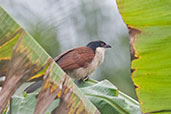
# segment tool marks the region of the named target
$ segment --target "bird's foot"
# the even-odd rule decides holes
[[[87,76],[81,79],[83,82],[84,82],[88,80],[90,78]]]

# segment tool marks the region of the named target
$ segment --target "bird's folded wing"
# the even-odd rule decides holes
[[[95,55],[94,51],[90,48],[86,47],[77,47],[79,48],[75,48],[66,52],[65,52],[58,56],[54,59],[56,62],[64,71],[76,69],[82,67],[87,67],[88,64],[91,63]]]

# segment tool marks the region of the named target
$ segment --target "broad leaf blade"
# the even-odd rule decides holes
[[[162,112],[169,113],[171,112],[171,95],[170,97],[171,91],[171,58],[170,60],[171,54],[170,52],[171,48],[171,31],[170,33],[171,25],[171,12],[170,1],[158,0],[121,0],[117,0],[118,5],[123,19],[128,26],[132,28],[137,29],[142,33],[134,36],[136,39],[134,44],[135,48],[135,55],[138,59],[134,60],[132,63],[132,69],[136,70],[132,73],[132,78],[137,88],[136,90],[141,107],[142,111],[145,113],[158,113]]]
[[[35,107],[36,103],[36,97],[35,99],[36,94],[34,92],[33,94],[27,95],[25,98],[20,96],[15,96],[12,98],[11,107],[12,114],[33,114],[33,107]]]
[[[140,107],[139,109],[139,104],[134,100],[128,96],[124,94],[123,93],[118,91],[118,90],[113,84],[106,80],[99,82],[93,83],[95,84],[90,85],[91,82],[92,84],[92,79],[84,84],[84,86],[89,85],[86,87],[81,88],[81,89],[85,94],[91,101],[99,110],[102,114],[141,114]]]
[[[11,107],[12,114],[33,114],[34,110],[35,105],[36,107],[36,103],[37,99],[36,101],[36,96],[38,93],[39,92],[34,92],[34,93],[26,95],[26,97],[20,96],[16,96],[15,94],[12,98]],[[47,110],[45,114],[50,113],[58,106],[59,100],[58,98],[57,100],[53,101],[49,108]]]
[[[0,22],[0,77],[5,75],[7,71],[7,67],[10,59],[11,58],[12,50],[13,47],[16,43],[21,34],[22,30],[20,26],[14,25],[14,23],[12,19],[13,18],[8,17],[8,15],[0,6],[0,19],[1,17]],[[9,27],[11,25],[13,25],[13,27]],[[6,26],[7,23],[9,26]]]
[[[1,26],[1,30],[4,29],[3,31],[9,31],[7,32],[2,32],[4,33],[1,37],[2,41],[5,37],[4,36],[8,37],[9,41],[4,42],[1,49],[2,54],[1,57],[3,58],[7,57],[12,59],[8,62],[5,69],[7,69],[6,72],[3,72],[3,70],[1,70],[3,73],[6,73],[6,78],[3,84],[2,90],[0,92],[0,113],[2,112],[11,96],[12,96],[20,85],[26,81],[32,76],[36,74],[42,70],[49,62],[49,60],[53,61],[52,60],[47,54],[29,35],[1,8],[0,9],[2,15],[0,16],[4,16],[1,21],[1,25],[2,23],[5,25]],[[15,40],[19,40],[18,41],[14,47],[15,41]],[[12,56],[10,53],[12,50]],[[6,25],[5,27],[3,26]],[[11,47],[14,46],[13,48]]]

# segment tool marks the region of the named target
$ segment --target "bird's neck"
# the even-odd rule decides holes
[[[97,49],[96,47],[95,57],[94,58],[98,65],[102,63],[104,59],[105,48],[99,47]]]

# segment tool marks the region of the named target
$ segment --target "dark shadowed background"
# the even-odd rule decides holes
[[[112,45],[112,49],[107,50],[104,62],[92,75],[91,77],[99,81],[104,79],[108,79],[122,91],[127,94],[135,98],[136,98],[133,85],[131,80],[130,71],[130,64],[129,41],[128,32],[127,28],[122,19],[117,8],[116,2],[113,0],[51,0],[4,0],[0,2],[0,3],[17,21],[21,25],[38,41],[41,45],[53,58],[63,51],[79,46],[84,46],[89,42],[95,40],[102,40]]]

